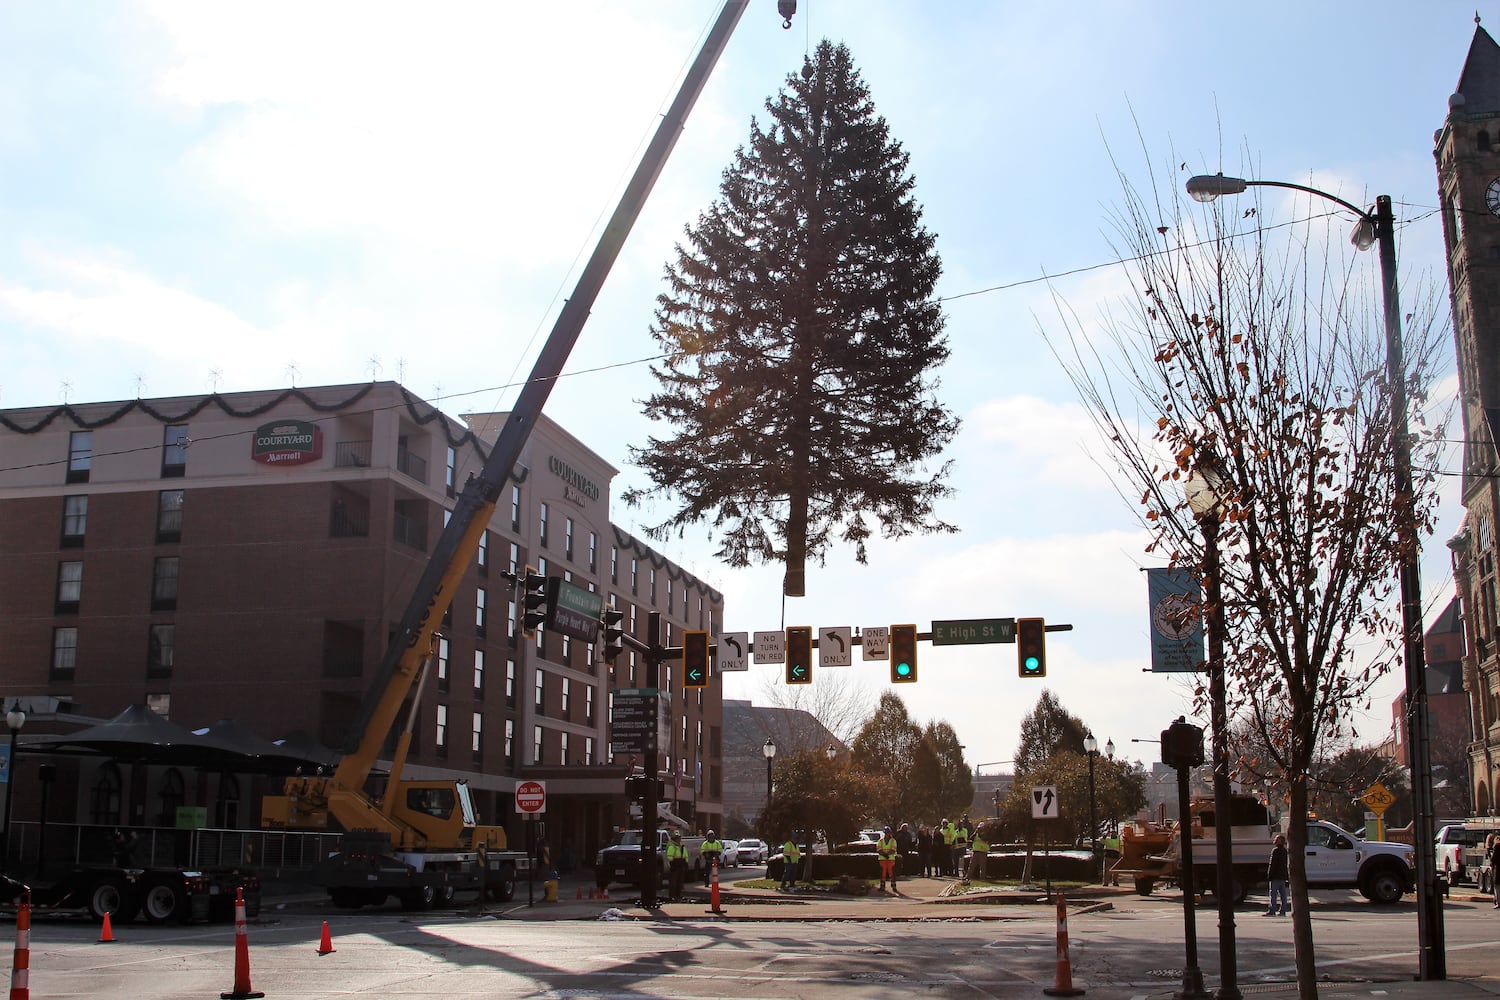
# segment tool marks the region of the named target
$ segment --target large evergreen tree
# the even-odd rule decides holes
[[[672,425],[672,433],[631,451],[654,485],[625,493],[631,504],[659,495],[675,497],[677,509],[647,532],[660,539],[693,523],[710,522],[721,543],[717,554],[733,567],[784,560],[786,594],[802,595],[805,558],[822,559],[835,532],[865,561],[865,541],[876,528],[886,537],[956,530],[934,515],[934,502],[946,494],[946,463],[933,470],[927,464],[955,434],[959,421],[935,401],[933,369],[948,357],[942,312],[932,293],[941,269],[933,235],[922,228],[906,154],[878,115],[847,49],[824,41],[767,107],[768,124],[752,119],[750,138],[723,175],[720,197],[704,212],[664,271],[669,289],[660,296],[652,333],[666,357],[652,368],[660,389],[644,401],[647,414]]]

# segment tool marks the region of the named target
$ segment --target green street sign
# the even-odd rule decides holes
[[[1003,643],[1015,642],[1015,618],[983,619],[936,621],[932,623],[932,642],[933,646],[948,645]]]
[[[551,617],[547,625],[565,635],[587,642],[595,642],[600,625],[598,620],[602,612],[602,595],[592,592],[556,577],[549,577],[548,582]]]

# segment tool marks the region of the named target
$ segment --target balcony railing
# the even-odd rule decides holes
[[[335,446],[335,467],[369,467],[371,463],[372,442],[369,440],[337,442]]]
[[[398,447],[396,465],[398,470],[417,481],[425,484],[427,480],[427,465],[426,460],[412,453],[404,447]]]

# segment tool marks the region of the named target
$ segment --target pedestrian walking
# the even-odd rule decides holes
[[[1270,916],[1285,916],[1289,911],[1289,856],[1284,835],[1279,833],[1274,837],[1273,848],[1268,865],[1267,876],[1269,887],[1269,897],[1268,908],[1263,915]]]
[[[898,849],[897,842],[890,827],[886,827],[882,837],[876,844],[881,876],[880,889],[885,890],[887,879],[891,883],[893,888],[896,881],[895,866]]]
[[[923,824],[918,827],[917,838],[917,847],[918,867],[923,877],[930,877],[933,871],[933,858],[934,842],[933,831],[927,825]]]
[[[782,848],[782,856],[783,860],[781,889],[789,890],[794,886],[801,863],[801,851],[793,837],[788,837]]]

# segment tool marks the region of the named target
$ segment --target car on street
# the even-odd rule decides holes
[[[739,842],[734,840],[724,840],[720,861],[722,868],[739,867]]]
[[[769,857],[769,849],[765,842],[757,838],[747,838],[738,842],[737,847],[737,864],[764,864]]]

